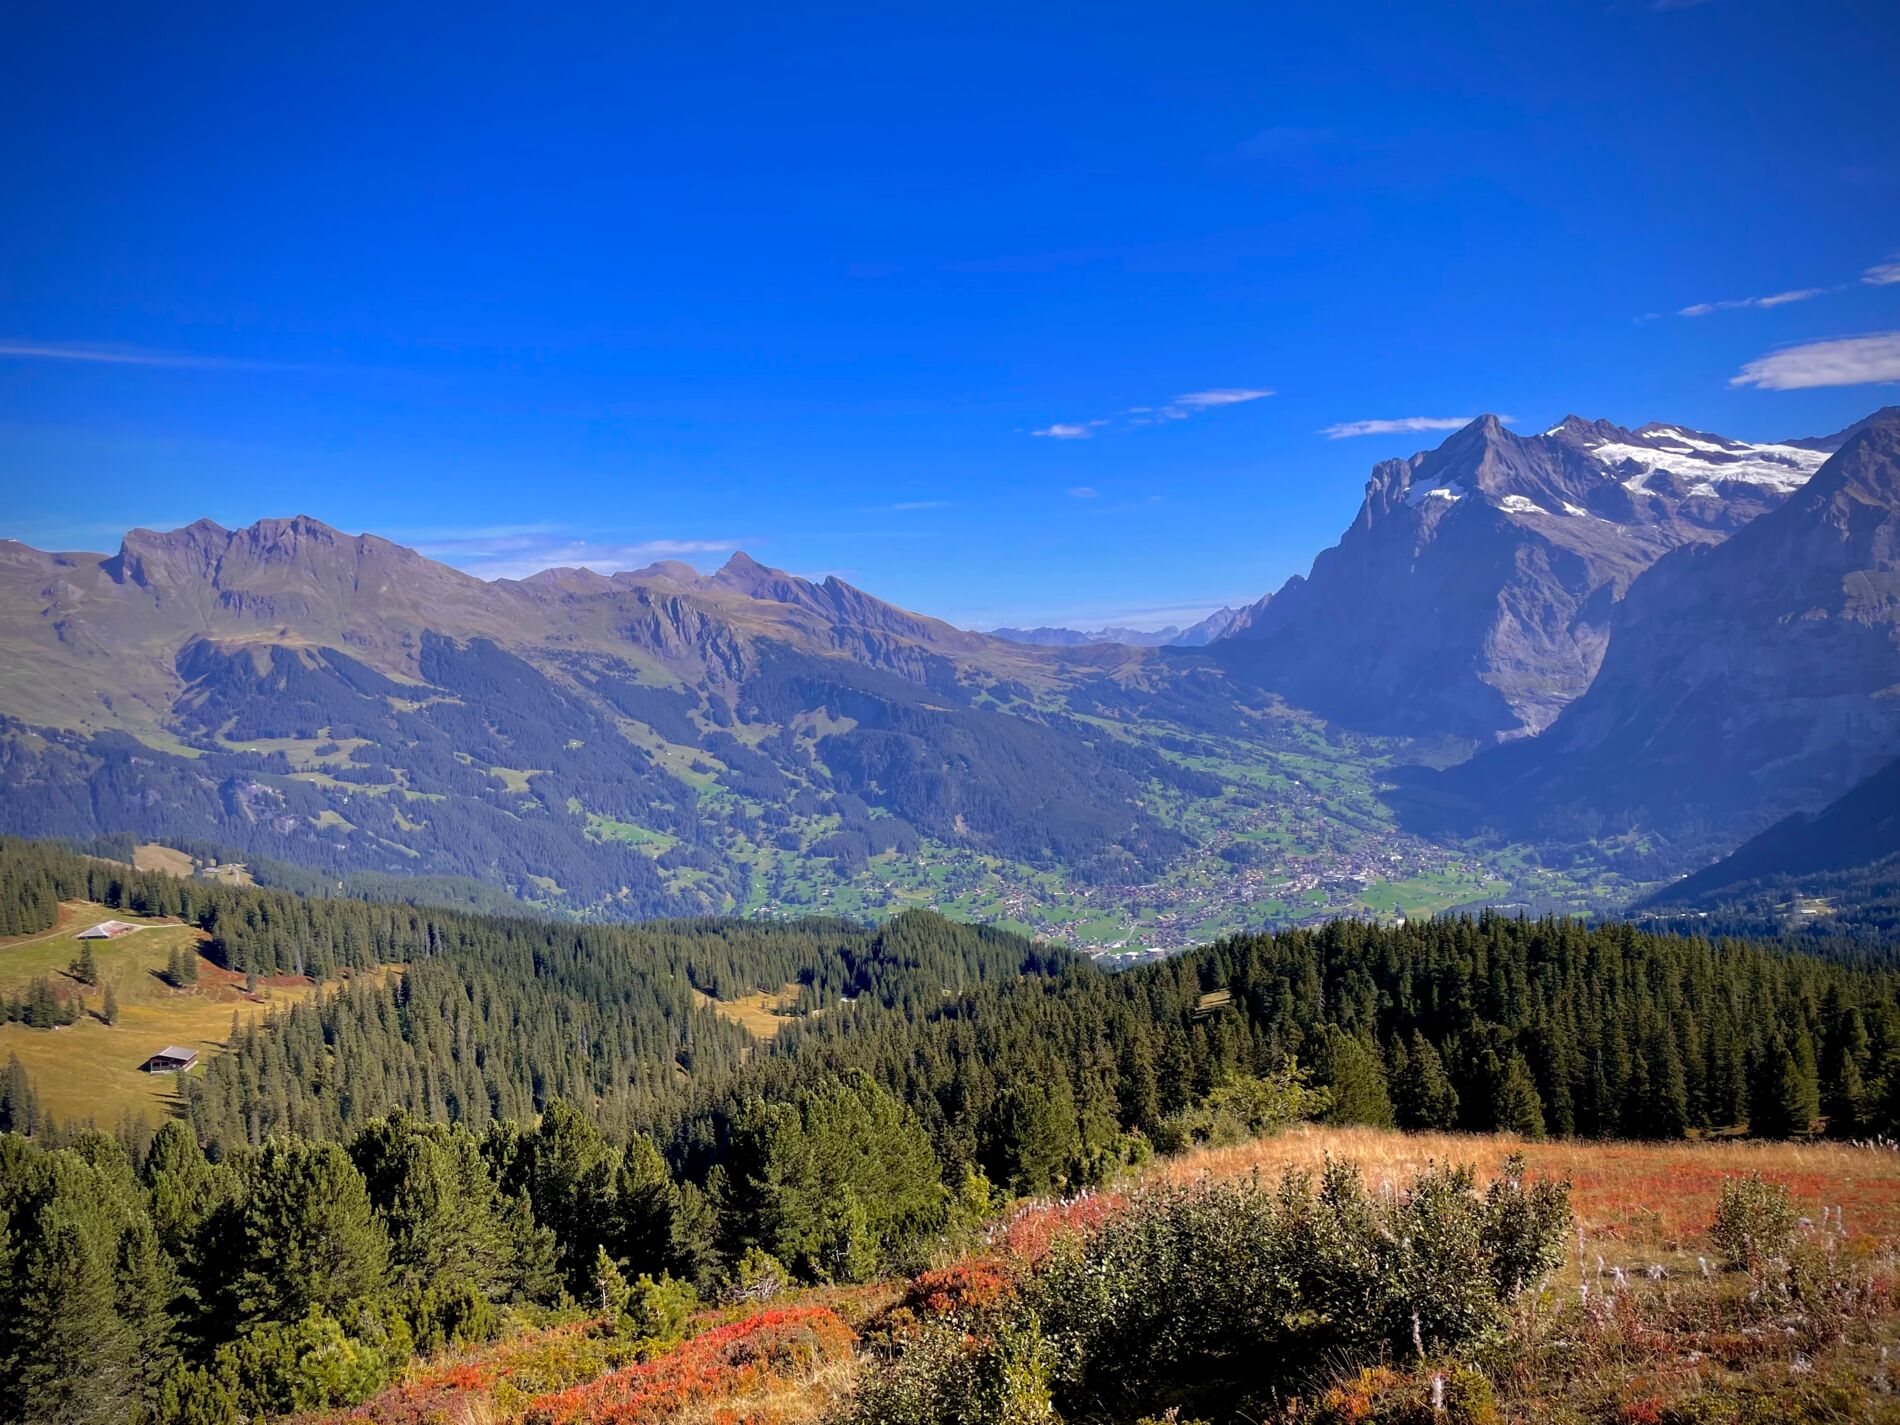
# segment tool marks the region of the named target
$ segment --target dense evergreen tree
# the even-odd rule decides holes
[[[1016,1193],[1038,1196],[1063,1186],[1081,1153],[1081,1137],[1072,1093],[1065,1081],[1047,1082],[1035,1079],[1013,1083],[1000,1093],[992,1116],[993,1124],[983,1151],[984,1168],[991,1178]]]
[[[1547,1135],[1542,1098],[1524,1055],[1514,1050],[1497,1078],[1494,1103],[1493,1118],[1498,1129],[1533,1139],[1542,1139]]]
[[[943,1224],[949,1206],[940,1163],[918,1118],[862,1072],[823,1082],[789,1102],[748,1101],[737,1114],[720,1218],[728,1227],[727,1251],[736,1256],[751,1246],[762,1248],[795,1270],[817,1279],[858,1281],[875,1273],[893,1247],[922,1238]]]
[[[506,1203],[474,1136],[459,1126],[427,1123],[401,1111],[366,1126],[350,1144],[350,1155],[364,1179],[368,1198],[389,1234],[389,1261],[399,1285],[422,1294],[466,1286],[487,1299],[503,1296],[515,1273],[512,1257],[515,1245],[505,1231]]]
[[[1830,1026],[1825,1039],[1821,1063],[1821,1107],[1830,1135],[1852,1138],[1863,1133],[1876,1115],[1870,1096],[1870,1072],[1873,1062],[1873,1044],[1860,1009],[1840,1006],[1838,991],[1832,989],[1826,1018]]]
[[[16,1053],[9,1057],[6,1069],[0,1076],[0,1133],[34,1134],[43,1127],[37,1096]]]
[[[333,1314],[379,1293],[389,1282],[390,1246],[388,1231],[374,1213],[364,1179],[343,1149],[334,1143],[273,1139],[246,1166],[243,1202],[235,1215],[242,1265],[233,1285],[236,1320],[240,1326],[300,1320],[314,1310]]]
[[[533,1203],[537,1219],[549,1228],[559,1245],[559,1264],[572,1294],[584,1300],[591,1289],[597,1252],[606,1246],[613,1231],[613,1189],[616,1153],[593,1122],[562,1101],[551,1102],[534,1129],[524,1130],[511,1123],[497,1124],[484,1146],[506,1192],[523,1194]]]
[[[615,1258],[635,1274],[657,1277],[663,1273],[681,1274],[684,1266],[681,1237],[684,1229],[680,1191],[659,1149],[646,1134],[635,1134],[623,1150],[613,1185],[613,1246]]]
[[[1458,1122],[1459,1099],[1437,1051],[1419,1030],[1413,1030],[1409,1040],[1394,1038],[1389,1079],[1397,1126],[1417,1130],[1442,1130],[1454,1128]]]
[[[1816,1086],[1784,1039],[1777,1033],[1757,1050],[1749,1082],[1748,1103],[1750,1132],[1763,1138],[1789,1138],[1808,1132],[1819,1110]]]
[[[1315,1064],[1318,1081],[1332,1093],[1332,1105],[1327,1114],[1328,1122],[1392,1127],[1396,1113],[1388,1089],[1385,1071],[1375,1047],[1356,1035],[1331,1027],[1320,1040]]]
[[[152,1401],[157,1379],[169,1365],[169,1266],[160,1254],[129,1165],[114,1143],[94,1135],[53,1153],[35,1154],[12,1148],[0,1152],[0,1214],[8,1256],[0,1275],[0,1415],[7,1419],[115,1422],[137,1417]]]

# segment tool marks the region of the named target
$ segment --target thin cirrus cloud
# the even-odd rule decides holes
[[[1472,417],[1421,417],[1358,420],[1338,423],[1322,428],[1320,433],[1333,440],[1366,436],[1459,429],[1471,423]]]
[[[1900,284],[1900,254],[1896,254],[1885,261],[1866,268],[1855,282],[1843,282],[1827,285],[1792,289],[1767,295],[1696,303],[1678,309],[1677,314],[1684,317],[1699,317],[1722,311],[1749,309],[1770,309],[1810,300],[1861,285],[1881,286]]]
[[[79,363],[85,364],[209,370],[291,371],[312,369],[291,364],[204,356],[115,345],[0,338],[0,359]]]
[[[1184,420],[1207,411],[1271,397],[1276,393],[1267,388],[1223,387],[1185,393],[1163,404],[1130,406],[1111,418],[1099,418],[1083,422],[1057,422],[1030,432],[1031,436],[1059,440],[1089,439],[1104,428],[1134,428]]]
[[[1900,331],[1804,343],[1781,348],[1746,364],[1728,383],[1732,386],[1776,390],[1792,390],[1885,383],[1900,381]]]
[[[1809,300],[1842,289],[1838,286],[1796,289],[1763,296],[1698,303],[1678,309],[1678,316],[1699,317],[1719,311],[1753,308],[1773,308]]]

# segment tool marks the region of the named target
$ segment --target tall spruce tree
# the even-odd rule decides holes
[[[485,1297],[496,1296],[510,1276],[513,1245],[503,1228],[504,1201],[478,1142],[465,1128],[444,1124],[430,1124],[400,1110],[387,1119],[372,1122],[353,1140],[349,1151],[390,1240],[390,1261],[400,1285],[423,1293],[467,1286]]]
[[[1457,1126],[1459,1107],[1458,1094],[1437,1051],[1421,1032],[1413,1030],[1409,1042],[1395,1038],[1392,1070],[1390,1074],[1391,1097],[1397,1126],[1414,1130],[1446,1130]]]
[[[1869,1073],[1872,1062],[1872,1042],[1859,1007],[1841,1005],[1837,990],[1830,993],[1828,1020],[1832,1027],[1828,1033],[1821,1062],[1821,1111],[1827,1120],[1827,1133],[1837,1137],[1857,1137],[1866,1131],[1872,1117],[1873,1105]]]
[[[663,1272],[679,1272],[682,1267],[679,1236],[681,1208],[680,1191],[655,1143],[644,1134],[636,1134],[624,1148],[614,1181],[613,1253],[635,1275],[659,1276]]]
[[[336,1314],[379,1293],[389,1280],[389,1241],[375,1216],[362,1175],[339,1144],[274,1139],[265,1144],[244,1172],[244,1197],[238,1213],[238,1245],[235,1302],[239,1325],[297,1322],[314,1309]]]
[[[1804,1135],[1811,1129],[1818,1109],[1816,1086],[1803,1072],[1798,1060],[1781,1034],[1772,1035],[1757,1053],[1749,1084],[1749,1129],[1757,1137],[1783,1139]]]
[[[1495,1125],[1499,1131],[1512,1132],[1533,1140],[1542,1140],[1546,1135],[1542,1099],[1534,1077],[1523,1054],[1514,1050],[1505,1062],[1498,1076],[1494,1102]]]
[[[1388,1090],[1384,1068],[1376,1051],[1358,1036],[1336,1028],[1327,1029],[1315,1064],[1318,1081],[1332,1093],[1332,1103],[1327,1114],[1328,1122],[1392,1127],[1395,1119],[1394,1106]]]

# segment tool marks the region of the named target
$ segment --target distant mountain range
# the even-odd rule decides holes
[[[1090,631],[1044,626],[1029,628],[1000,627],[988,631],[988,636],[1022,644],[1059,647],[1072,647],[1095,643],[1112,643],[1135,647],[1203,647],[1229,632],[1239,616],[1238,610],[1224,606],[1188,627],[1169,625],[1155,631],[1113,626]]]
[[[1077,888],[1177,938],[1269,901],[1283,917],[1380,903],[1363,892],[1382,880],[1499,883],[1476,859],[1517,845],[1650,882],[1698,868],[1790,814],[1815,812],[1900,752],[1900,411],[1891,407],[1836,435],[1757,445],[1670,425],[1629,428],[1572,417],[1529,437],[1484,416],[1428,452],[1379,464],[1341,541],[1271,597],[1180,630],[961,630],[835,580],[809,581],[738,555],[709,575],[675,561],[610,575],[575,568],[485,583],[374,535],[349,536],[305,517],[127,533],[117,553],[57,553],[0,540],[0,831],[76,838],[128,834],[315,868],[328,877],[408,875],[477,882],[580,916],[679,914],[825,903],[853,909],[950,900],[1007,919]],[[1086,906],[1033,925],[1083,924]]]

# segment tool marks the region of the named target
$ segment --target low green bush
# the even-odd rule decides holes
[[[1725,1180],[1710,1235],[1724,1266],[1737,1270],[1752,1270],[1772,1259],[1786,1257],[1793,1247],[1797,1219],[1786,1184],[1765,1182],[1759,1175]]]
[[[1149,1189],[1092,1233],[1061,1240],[1016,1292],[1000,1295],[989,1312],[923,1322],[891,1342],[890,1355],[867,1372],[856,1421],[954,1420],[969,1425],[1045,1419],[1045,1407],[1068,1419],[1135,1419],[1161,1412],[1220,1419],[1253,1416],[1346,1370],[1442,1360],[1501,1334],[1511,1302],[1561,1261],[1570,1222],[1567,1184],[1526,1184],[1519,1162],[1480,1195],[1470,1168],[1430,1168],[1403,1190],[1368,1193],[1354,1165],[1334,1161],[1317,1176],[1293,1173],[1271,1186],[1256,1179]],[[1461,1419],[1488,1419],[1488,1383],[1451,1369]]]

